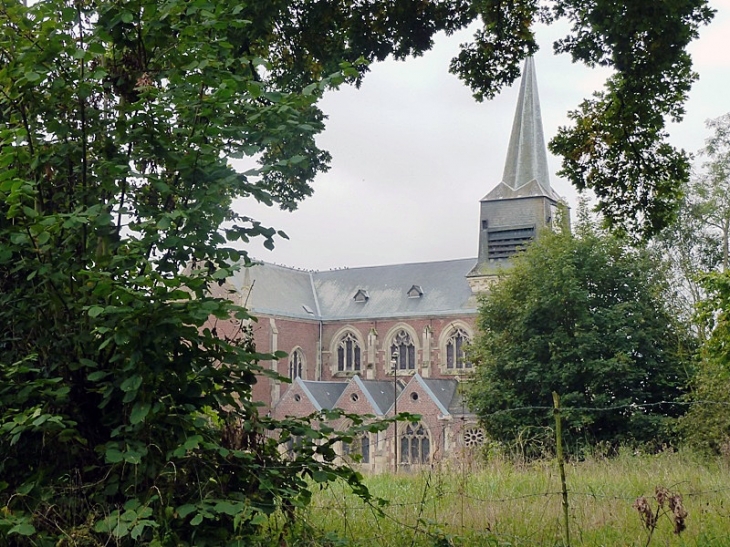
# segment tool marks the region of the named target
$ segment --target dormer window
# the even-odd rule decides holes
[[[418,298],[422,297],[424,293],[420,285],[414,285],[408,290],[407,295],[410,298]]]
[[[354,296],[354,301],[360,303],[364,303],[368,301],[369,297],[369,295],[367,291],[363,289],[359,289]]]

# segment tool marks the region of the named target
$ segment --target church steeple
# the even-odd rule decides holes
[[[560,199],[550,186],[547,152],[544,138],[537,83],[533,57],[528,57],[524,63],[518,99],[502,180],[483,200],[513,198],[535,196],[545,196],[556,201]]]
[[[557,207],[561,199],[550,187],[547,157],[533,58],[528,56],[524,64],[517,104],[502,181],[481,200],[479,250],[478,262],[468,276],[474,292],[481,292],[494,279],[498,270],[508,264],[513,255],[537,236],[540,229],[551,225],[557,213]]]
[[[514,191],[535,179],[546,193],[550,193],[549,175],[546,149],[543,131],[534,61],[532,57],[528,57],[525,61],[523,69],[518,101],[513,124],[502,181]]]

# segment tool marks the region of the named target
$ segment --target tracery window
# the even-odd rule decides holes
[[[400,463],[409,464],[419,464],[428,463],[430,456],[430,439],[426,428],[419,423],[417,424],[407,424],[404,429],[400,438]]]
[[[361,349],[358,341],[352,333],[346,333],[340,340],[337,347],[337,353],[338,371],[361,371]]]
[[[415,369],[416,363],[416,355],[415,346],[408,331],[400,330],[394,337],[391,346],[391,355],[395,362],[396,369],[401,370],[411,370]]]
[[[446,342],[446,365],[447,369],[457,369],[472,368],[472,363],[466,360],[465,347],[470,341],[469,337],[465,331],[460,328],[456,328]]]
[[[292,381],[297,378],[302,378],[303,364],[303,354],[301,350],[297,349],[290,354],[289,367],[289,377]]]
[[[285,442],[286,453],[287,457],[291,459],[295,458],[301,450],[303,446],[303,437],[296,436],[292,436]]]
[[[368,433],[364,433],[354,438],[352,443],[343,442],[343,455],[348,456],[355,460],[359,461],[359,463],[370,463],[370,443]]]
[[[483,445],[485,440],[485,433],[483,429],[478,427],[469,427],[464,430],[463,435],[463,443],[465,447],[470,448],[477,448]]]

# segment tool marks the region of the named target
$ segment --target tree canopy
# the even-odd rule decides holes
[[[310,479],[322,483],[341,476],[365,496],[355,471],[333,464],[336,439],[302,421],[275,422],[260,414],[250,395],[260,359],[277,357],[257,355],[247,325],[252,320],[244,308],[211,295],[210,288],[223,281],[246,256],[225,244],[260,236],[270,243],[275,231],[232,211],[232,199],[245,194],[289,207],[310,192],[309,180],[325,167],[326,154],[316,149],[313,136],[322,129],[322,116],[314,105],[322,90],[358,73],[346,65],[293,91],[272,73],[270,33],[281,15],[275,3],[258,2],[248,7],[237,2],[71,2],[51,0],[33,3],[3,2],[0,8],[0,386],[0,545],[138,545],[251,545],[270,514],[308,501]],[[259,155],[261,170],[245,174],[234,171],[227,157]],[[282,459],[279,444],[294,436],[308,439],[295,459]],[[209,319],[235,321],[238,335],[228,340],[218,336]]]
[[[698,370],[692,386],[691,400],[693,404],[686,416],[682,418],[679,429],[688,444],[705,452],[717,454],[727,454],[730,447],[730,417],[726,411],[730,401],[730,357],[728,351],[730,336],[730,274],[725,271],[706,274],[701,280],[702,287],[706,292],[704,299],[698,304],[699,320],[708,327],[709,334],[700,347]]]
[[[677,212],[682,183],[690,177],[689,155],[669,145],[666,123],[683,119],[685,100],[696,77],[686,46],[698,36],[698,27],[709,22],[713,15],[707,0],[652,0],[640,2],[557,0],[542,3],[537,0],[443,0],[435,2],[419,0],[375,0],[368,2],[301,0],[287,3],[288,14],[275,32],[276,55],[282,69],[277,75],[287,79],[286,74],[317,74],[335,59],[376,61],[393,54],[397,59],[419,54],[431,47],[436,31],[452,32],[477,22],[473,40],[462,45],[460,53],[452,60],[450,70],[470,86],[478,100],[492,97],[519,76],[521,60],[538,50],[534,32],[536,22],[553,23],[563,19],[571,24],[570,34],[552,44],[555,52],[569,54],[575,62],[611,68],[613,72],[600,91],[569,113],[573,125],[561,128],[550,144],[551,151],[562,157],[562,173],[578,190],[592,189],[597,197],[599,210],[612,228],[646,238],[655,234],[671,222]]]
[[[312,76],[334,69],[332,59],[345,59],[353,63],[362,56],[368,63],[392,55],[400,59],[430,49],[435,32],[444,31],[449,33],[476,23],[477,27],[472,41],[462,44],[460,53],[452,60],[450,70],[470,86],[478,100],[492,97],[519,76],[521,60],[537,50],[534,29],[537,22],[552,23],[563,19],[571,24],[570,34],[552,44],[555,52],[568,54],[576,62],[613,69],[603,88],[568,114],[573,125],[562,127],[550,143],[551,151],[562,158],[562,174],[579,190],[592,189],[598,199],[598,209],[612,228],[644,239],[654,235],[673,221],[678,209],[682,185],[690,175],[689,154],[668,144],[667,121],[681,121],[690,88],[697,76],[686,48],[713,15],[707,0],[652,0],[637,2],[554,0],[549,2],[488,0],[373,0],[368,2],[299,0],[282,4],[282,23],[275,28],[272,48],[278,62],[277,77],[303,84]],[[367,68],[366,64],[359,69],[358,82]]]
[[[715,119],[707,120],[706,125],[712,132],[700,154],[706,158],[701,172],[691,179],[688,193],[689,203],[693,214],[703,225],[703,230],[709,237],[714,236],[719,240],[720,255],[719,266],[722,271],[727,271],[730,267],[730,114],[726,114]]]
[[[684,328],[676,322],[665,296],[666,287],[662,267],[648,252],[629,248],[612,236],[603,234],[583,223],[577,234],[545,232],[514,260],[514,264],[481,300],[478,322],[480,332],[471,350],[477,366],[469,398],[490,436],[499,441],[513,442],[526,435],[541,434],[553,425],[552,392],[560,394],[566,439],[571,449],[604,441],[614,446],[626,442],[662,442],[669,438],[665,427],[678,412],[676,405],[663,405],[661,401],[676,401],[685,391],[688,380],[688,340]]]
[[[730,436],[730,420],[723,410],[730,402],[730,373],[727,350],[730,333],[728,329],[728,314],[730,310],[730,284],[728,276],[730,228],[730,114],[706,121],[710,134],[700,155],[705,160],[687,186],[684,211],[679,220],[662,238],[663,246],[673,257],[683,285],[688,288],[692,298],[695,323],[702,342],[698,354],[698,371],[693,383],[692,400],[693,404],[680,429],[690,444],[703,450],[716,453],[727,452]]]
[[[559,145],[571,178],[595,189],[617,222],[639,209],[647,219],[630,227],[649,232],[671,213],[672,196],[666,178],[682,175],[681,155],[664,144],[664,116],[677,118],[693,77],[685,47],[711,15],[704,0],[654,0],[640,4],[559,0],[542,9],[535,1],[419,0],[273,0],[262,2],[191,0],[38,0],[7,0],[0,5],[0,505],[0,544],[58,545],[64,542],[172,545],[249,544],[271,511],[307,501],[307,477],[322,482],[341,475],[360,489],[356,473],[333,465],[332,439],[301,422],[276,423],[259,414],[250,396],[260,358],[246,334],[247,310],[210,293],[246,255],[229,244],[262,236],[270,246],[276,231],[232,210],[232,200],[245,195],[290,209],[312,192],[311,180],[326,168],[329,157],[314,141],[325,120],[316,103],[327,89],[364,77],[368,61],[419,54],[428,49],[437,31],[451,32],[481,18],[480,30],[451,66],[481,97],[489,97],[517,77],[521,60],[535,50],[534,21],[563,17],[574,23],[571,35],[556,46],[581,61],[615,68],[605,96],[575,118],[577,127],[564,130]],[[281,460],[276,440],[264,435],[273,428],[322,441],[294,460]],[[231,340],[217,337],[210,318],[239,320],[240,336]],[[246,173],[236,172],[227,158],[254,157],[260,166]],[[631,178],[632,169],[660,174],[656,179]],[[606,162],[605,147],[616,150],[622,161]]]

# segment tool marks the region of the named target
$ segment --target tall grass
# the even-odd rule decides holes
[[[416,473],[386,474],[368,477],[366,481],[373,495],[389,501],[382,511],[349,495],[346,485],[336,485],[316,493],[312,505],[299,515],[323,536],[339,537],[344,545],[376,547],[465,546],[544,546],[563,545],[564,537],[559,476],[556,464],[550,460],[518,465],[500,458],[481,465],[438,467]],[[592,457],[568,464],[566,469],[569,493],[572,546],[730,546],[730,472],[721,461],[709,461],[687,453],[664,452],[656,455],[639,455],[624,453],[612,458]],[[639,496],[645,496],[655,511],[657,503],[653,498],[657,485],[681,495],[688,513],[686,530],[676,536],[670,515],[661,513],[651,538],[633,504]]]

